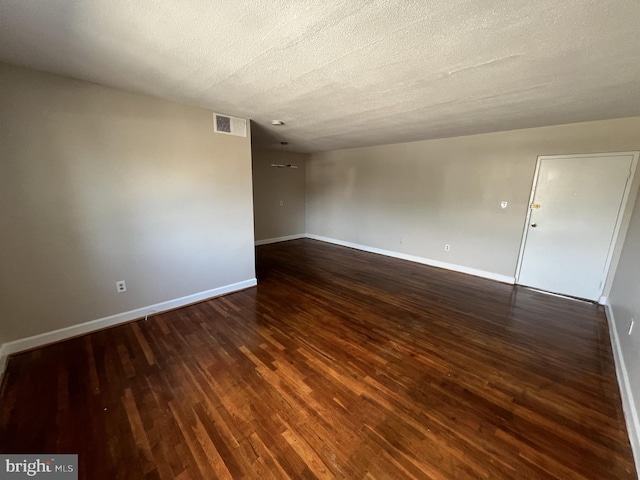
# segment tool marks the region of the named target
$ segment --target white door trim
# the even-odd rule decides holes
[[[520,276],[522,264],[526,243],[529,223],[531,215],[531,205],[535,197],[541,160],[560,159],[583,158],[621,156],[633,156],[629,176],[626,183],[620,208],[616,222],[611,242],[608,249],[607,258],[601,280],[600,294],[601,304],[605,297],[601,296],[607,281],[615,249],[623,226],[625,232],[630,220],[630,215],[625,215],[633,185],[640,152],[636,151],[630,151],[628,152],[619,152],[587,154],[557,155],[548,155],[538,156],[535,169],[529,201],[527,205],[527,212],[523,226],[523,231],[516,270],[515,274],[516,284],[520,284]]]

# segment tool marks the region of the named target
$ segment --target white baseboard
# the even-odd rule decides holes
[[[605,306],[605,310],[608,323],[613,352],[617,378],[620,390],[625,420],[636,467],[636,471],[640,466],[640,423],[634,401],[633,394],[617,332],[615,320],[611,306],[607,298]],[[638,472],[639,477],[640,479],[640,472]]]
[[[2,381],[7,362],[7,353],[5,352],[5,348],[4,344],[0,346],[0,387],[2,382]]]
[[[257,246],[275,243],[303,238],[305,238],[307,234],[297,234],[278,237],[260,240],[255,241],[255,246]]]
[[[308,238],[335,244],[369,252],[406,260],[427,265],[454,271],[498,281],[503,283],[514,284],[516,278],[491,272],[480,270],[458,265],[425,258],[402,253],[353,243],[322,236],[307,233],[306,236]]]
[[[607,305],[608,301],[608,296],[601,296],[598,301],[599,304],[605,306]]]
[[[177,308],[208,299],[248,288],[257,285],[257,279],[253,278],[248,280],[171,300],[102,318],[17,340],[3,344],[0,348],[0,367],[3,360],[9,355],[60,341],[145,317],[149,313],[159,313]],[[4,371],[2,365],[0,372]]]

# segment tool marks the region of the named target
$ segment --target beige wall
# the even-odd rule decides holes
[[[254,278],[251,160],[250,139],[213,133],[211,112],[0,63],[0,343],[10,341]],[[129,291],[117,295],[114,282],[125,279]]]
[[[472,136],[343,150],[313,154],[307,163],[307,201],[306,216],[308,233],[506,276],[514,277],[537,155],[627,151],[640,149],[640,117],[529,129]],[[500,201],[508,201],[507,209],[500,209]],[[444,252],[444,244],[451,244],[451,252]]]
[[[615,322],[615,326],[626,368],[633,397],[634,408],[640,413],[640,196],[638,196],[627,234],[609,299]],[[637,463],[640,462],[640,445],[637,437],[631,436]],[[632,319],[634,319],[634,327],[631,335],[628,334],[629,326]],[[640,434],[637,430],[636,435]]]
[[[282,237],[292,235],[300,235],[305,233],[305,166],[307,154],[295,153],[264,149],[254,149],[252,157],[253,165],[254,209],[255,221],[255,237],[257,241]],[[296,165],[298,169],[271,167],[271,164],[289,164]]]

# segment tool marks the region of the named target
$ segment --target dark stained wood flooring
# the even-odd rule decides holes
[[[14,356],[10,361],[1,393],[0,448],[2,452],[40,452],[79,453],[81,479],[398,478],[635,479],[603,308],[595,305],[549,296],[521,288],[309,240],[297,240],[257,248],[259,287]]]

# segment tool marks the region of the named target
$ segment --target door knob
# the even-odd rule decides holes
[[[532,227],[534,228],[537,227],[537,223],[532,223],[531,226]]]

